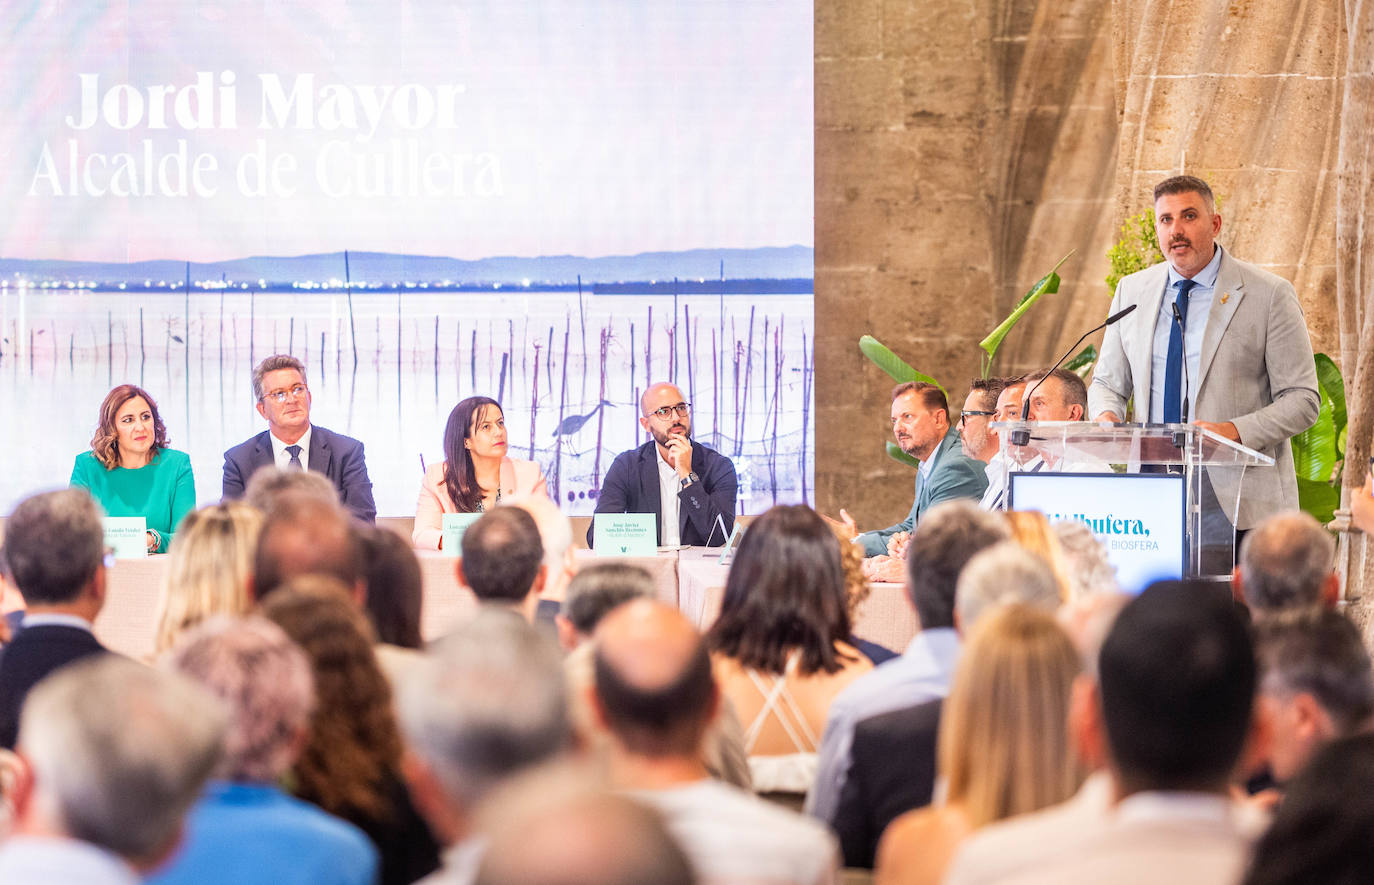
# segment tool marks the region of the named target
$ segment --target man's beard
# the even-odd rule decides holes
[[[651,434],[656,443],[666,448],[669,440],[674,433],[674,428],[678,428],[676,433],[690,441],[691,437],[690,425],[684,428],[681,424],[676,424],[664,431],[651,430]]]

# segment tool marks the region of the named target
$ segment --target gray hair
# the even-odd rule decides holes
[[[1110,562],[1105,547],[1085,524],[1077,520],[1062,520],[1053,523],[1050,528],[1059,542],[1066,567],[1071,600],[1099,594],[1114,594],[1120,592],[1115,566]]]
[[[1004,541],[984,549],[971,558],[959,575],[956,592],[956,607],[961,633],[968,635],[982,616],[998,606],[1015,603],[1023,604],[1053,614],[1060,604],[1060,587],[1054,572],[1044,558],[1023,548],[1013,541]]]
[[[306,371],[303,363],[293,356],[286,354],[275,354],[265,358],[256,365],[252,373],[252,388],[255,402],[262,400],[265,395],[263,388],[263,380],[265,375],[270,372],[283,369],[294,369],[300,372],[302,383],[306,383]]]
[[[1258,621],[1255,626],[1255,649],[1261,672],[1261,689],[1264,693],[1286,699],[1301,693],[1311,694],[1331,718],[1341,736],[1349,736],[1362,727],[1374,713],[1374,674],[1371,670],[1371,660],[1357,628],[1341,614],[1327,610],[1311,610]]]
[[[339,494],[333,483],[323,474],[313,470],[286,469],[268,464],[254,471],[245,487],[244,500],[265,515],[274,509],[279,499],[288,493],[318,499],[335,506],[340,506]]]
[[[176,674],[160,671],[115,655],[102,655],[69,665],[40,683],[28,696],[21,718],[18,746],[33,768],[37,802],[52,813],[67,835],[103,848],[134,862],[149,859],[166,850],[177,836],[184,815],[221,756],[226,714],[219,703],[195,684]]]
[[[310,660],[278,625],[260,616],[233,618],[220,616],[210,619],[184,636],[167,661],[171,668],[196,682],[228,705],[230,720],[225,740],[226,755],[216,775],[225,779],[254,783],[273,783],[293,764],[298,750],[296,738],[307,725],[315,703],[314,683]]]
[[[12,579],[28,604],[61,604],[75,601],[103,563],[104,539],[100,512],[93,498],[84,489],[74,488],[34,495],[20,502],[7,521],[5,527],[5,555]]]
[[[974,554],[991,545],[1011,539],[1011,530],[1001,514],[982,510],[972,501],[958,499],[939,503],[925,514],[911,536],[907,553],[907,589],[923,630],[953,626],[956,588],[960,573]]]
[[[451,801],[471,810],[492,790],[518,772],[557,756],[570,742],[571,730],[564,674],[557,649],[520,616],[504,609],[485,608],[470,622],[442,641],[404,677],[397,698],[400,722],[409,744],[434,772]]]
[[[1324,584],[1332,572],[1336,546],[1330,534],[1311,516],[1299,510],[1272,515],[1245,536],[1241,546],[1239,564],[1242,587],[1247,604],[1262,612],[1319,607]]]

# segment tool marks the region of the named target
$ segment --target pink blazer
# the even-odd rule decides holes
[[[457,512],[448,493],[443,479],[446,462],[430,464],[425,473],[418,499],[412,537],[413,546],[422,549],[439,549],[442,535],[442,514]],[[502,459],[500,474],[500,489],[502,499],[523,495],[547,496],[546,482],[539,465],[534,462],[506,457]]]

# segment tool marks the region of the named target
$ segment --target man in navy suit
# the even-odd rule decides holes
[[[16,740],[20,710],[31,688],[50,673],[74,661],[106,651],[93,634],[92,625],[103,605],[106,586],[103,529],[95,502],[83,489],[69,489],[32,496],[19,504],[5,525],[5,554],[11,576],[25,600],[26,612],[14,639],[0,651],[0,748],[13,749]]]
[[[655,513],[658,518],[658,542],[660,546],[722,546],[733,529],[738,481],[735,469],[729,458],[691,439],[691,407],[677,387],[662,381],[649,387],[641,397],[641,426],[653,437],[648,443],[618,455],[608,471],[596,502],[595,513]],[[589,547],[593,544],[593,528],[586,533]]]
[[[280,354],[266,357],[253,371],[253,389],[258,411],[268,422],[269,429],[226,452],[223,479],[223,499],[228,500],[242,497],[248,480],[261,467],[275,465],[284,469],[315,470],[330,479],[339,493],[340,503],[357,518],[370,524],[375,521],[376,509],[361,442],[310,423],[311,398],[302,362],[289,355]]]

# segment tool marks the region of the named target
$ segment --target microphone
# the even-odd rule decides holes
[[[1023,422],[1027,421],[1032,394],[1078,347],[1087,337],[1119,321],[1136,309],[1137,305],[1133,304],[1108,317],[1106,321],[1085,333],[1068,349],[1033,387],[1024,394],[1020,419]],[[1019,428],[1012,431],[1008,438],[1012,445],[1026,446],[1030,440],[1030,428]]]
[[[1173,302],[1171,306],[1173,320],[1179,330],[1181,351],[1182,382],[1183,386],[1180,418],[1182,424],[1187,424],[1189,420],[1190,405],[1189,400],[1189,384],[1186,354],[1186,337],[1185,322],[1177,303]],[[1185,435],[1181,433],[1175,433],[1175,447],[1182,448],[1184,444]]]

